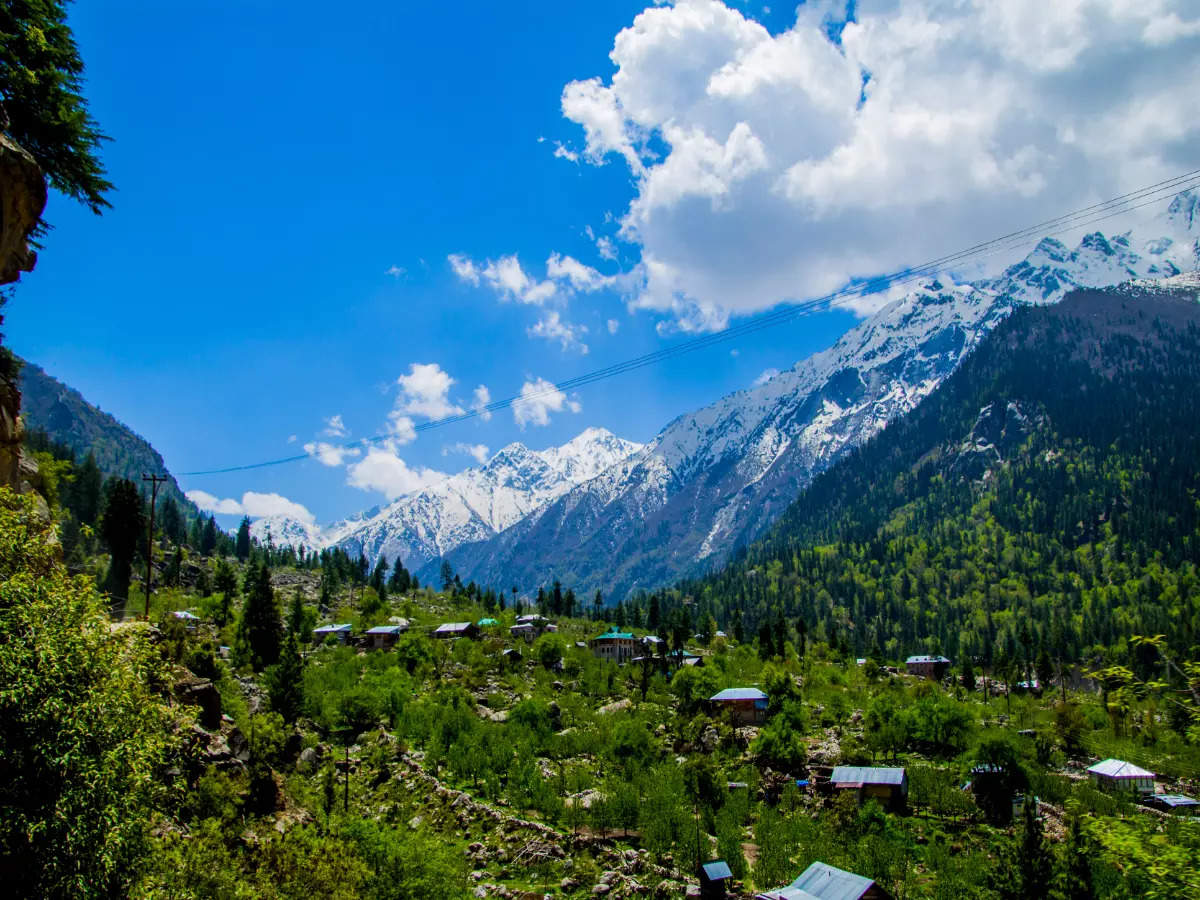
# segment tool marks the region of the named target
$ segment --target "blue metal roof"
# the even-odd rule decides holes
[[[715,860],[703,864],[701,867],[706,877],[710,881],[714,881],[732,878],[733,874],[730,868],[724,860]]]
[[[493,618],[483,618],[478,621],[477,625],[480,627],[494,626],[500,624],[497,620]]]
[[[347,623],[348,624],[335,624],[323,626],[314,629],[314,633],[338,633],[351,631],[351,625]]]
[[[1187,807],[1200,805],[1200,801],[1194,799],[1183,795],[1175,794],[1161,794],[1154,797],[1155,801],[1171,808]]]
[[[952,661],[943,656],[916,655],[907,657],[906,664],[923,663],[943,663],[948,664]]]
[[[768,695],[756,688],[730,688],[721,691],[709,699],[714,702],[768,700]]]
[[[831,783],[851,783],[874,784],[901,785],[905,780],[905,768],[892,768],[849,766],[836,766],[833,771],[831,777]]]
[[[368,629],[364,634],[371,635],[391,635],[398,634],[404,630],[402,626],[396,625],[380,625]]]
[[[633,634],[628,632],[623,632],[611,631],[597,636],[592,640],[625,639],[633,639]]]
[[[875,884],[871,879],[819,862],[814,862],[793,882],[784,888],[757,895],[768,900],[858,900]]]

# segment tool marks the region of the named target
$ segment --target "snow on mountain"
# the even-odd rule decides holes
[[[337,545],[353,555],[363,552],[373,564],[383,554],[392,562],[398,557],[413,570],[467,542],[487,539],[640,449],[641,445],[617,437],[604,429],[590,428],[562,446],[534,451],[517,442],[506,446],[481,467],[467,469],[435,485],[399,499],[384,508],[376,508],[322,528],[282,517],[267,517],[252,523],[252,535],[265,542],[268,533],[277,547],[287,544],[314,549]]]
[[[1026,258],[994,278],[961,285],[946,276],[929,280],[847,332],[836,344],[753,388],[737,392],[669,423],[651,443],[497,535],[476,543],[464,543],[448,557],[464,579],[534,588],[556,577],[584,592],[599,588],[612,598],[666,583],[686,573],[720,562],[731,549],[755,536],[774,519],[812,478],[845,453],[918,404],[1016,303],[1054,303],[1074,287],[1099,287],[1138,278],[1166,278],[1200,266],[1200,194],[1190,192],[1177,196],[1154,224],[1154,239],[1141,240],[1128,233],[1109,238],[1098,232],[1086,235],[1073,250],[1053,238],[1044,238]]]

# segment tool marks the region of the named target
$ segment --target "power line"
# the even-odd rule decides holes
[[[415,425],[413,431],[424,432],[507,409],[515,405],[585,386],[789,322],[799,317],[845,305],[850,301],[927,278],[952,265],[989,257],[1018,247],[1034,237],[1054,237],[1156,204],[1171,196],[1200,185],[1200,168],[966,248],[919,265],[850,285],[820,297],[792,304],[717,331],[570,378],[541,390],[511,396],[459,413]],[[238,472],[281,465],[311,458],[311,454],[303,453],[261,462],[180,473],[190,477]],[[393,434],[380,434],[337,446],[338,450],[351,450],[394,439]]]

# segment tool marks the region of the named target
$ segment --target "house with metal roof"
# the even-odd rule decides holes
[[[836,766],[831,774],[830,782],[836,791],[854,791],[859,805],[869,799],[874,799],[887,808],[900,812],[907,806],[908,782],[906,771],[903,767],[890,767]]]
[[[1122,760],[1108,758],[1088,768],[1089,775],[1097,788],[1114,792],[1122,792],[1140,795],[1153,795],[1155,791],[1154,782],[1154,773]]]
[[[712,860],[700,865],[700,894],[701,900],[722,900],[726,895],[726,882],[733,880],[733,874],[727,863],[723,860]]]
[[[1200,812],[1200,801],[1180,794],[1159,794],[1146,798],[1146,803],[1154,808],[1169,812],[1187,814],[1195,814]]]
[[[589,647],[596,658],[612,661],[619,664],[632,660],[638,653],[639,642],[632,633],[618,631],[615,625],[611,630],[589,640]]]
[[[821,862],[814,862],[790,885],[756,895],[756,900],[890,900],[890,894],[870,879]]]
[[[478,627],[482,628],[489,627],[494,627],[499,625],[499,621],[494,618],[488,617],[483,617],[477,623]]]
[[[195,628],[202,620],[190,611],[182,610],[172,612],[172,616],[183,623],[186,628],[191,629]]]
[[[709,702],[714,714],[725,714],[733,725],[759,725],[766,719],[769,696],[757,688],[748,687],[746,688],[729,688],[721,691],[709,698]]]
[[[514,625],[510,627],[510,633],[513,638],[520,638],[529,643],[546,631],[551,623],[545,617],[535,614],[521,615],[516,618]]]
[[[907,658],[905,663],[906,673],[937,680],[941,680],[952,665],[952,660],[940,655],[915,655]]]
[[[393,647],[400,636],[406,629],[400,625],[390,624],[372,627],[365,632],[365,636],[373,649],[389,649]]]
[[[454,639],[463,637],[475,639],[479,636],[479,628],[474,622],[460,622],[456,623],[444,623],[440,625],[433,631],[432,636],[441,639]]]
[[[351,625],[347,623],[342,624],[334,624],[322,626],[313,630],[312,639],[314,644],[320,644],[331,638],[341,644],[345,644],[349,638],[351,633]]]

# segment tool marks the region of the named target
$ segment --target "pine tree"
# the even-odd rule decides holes
[[[268,668],[265,679],[271,708],[288,722],[293,722],[302,711],[303,697],[302,683],[304,662],[300,653],[296,635],[290,633],[284,642],[277,664]]]
[[[216,618],[216,623],[219,628],[223,628],[230,620],[233,599],[236,594],[238,585],[235,572],[226,560],[222,559],[218,561],[214,581],[214,590],[222,594],[222,599]]]
[[[239,561],[245,562],[249,558],[251,550],[250,521],[248,517],[243,517],[238,529],[236,537],[235,554]]]
[[[102,475],[91,450],[76,470],[70,487],[67,505],[81,524],[95,527],[100,512],[102,497]]]
[[[161,501],[159,512],[162,532],[168,540],[177,545],[182,544],[185,536],[185,522],[177,504],[172,497],[168,496]]]
[[[146,520],[142,498],[136,486],[130,480],[113,478],[105,484],[105,501],[99,524],[99,532],[109,551],[111,559],[108,573],[105,582],[105,588],[110,595],[121,600],[128,598],[134,556],[146,530]]]
[[[210,515],[205,523],[202,537],[200,547],[201,554],[205,557],[210,557],[216,549],[218,539],[217,536],[217,528],[214,517]]]
[[[1033,897],[1042,895],[1050,883],[1052,872],[1052,858],[1045,839],[1035,796],[1026,796],[1019,854],[1019,871],[1025,897]]]
[[[256,672],[276,663],[279,658],[283,632],[279,608],[271,585],[269,567],[265,564],[252,564],[247,571],[243,587],[244,601],[237,629],[235,652],[239,665],[250,665]]]
[[[1070,812],[1068,816],[1066,840],[1062,848],[1061,864],[1057,875],[1055,897],[1059,900],[1094,900],[1095,896],[1091,864],[1091,843],[1084,829],[1081,817],[1076,812]]]

